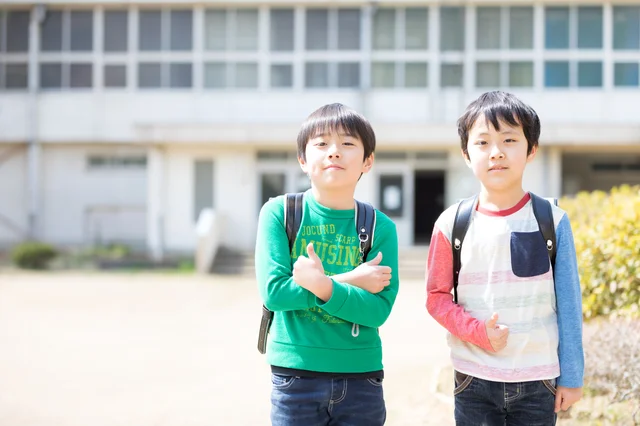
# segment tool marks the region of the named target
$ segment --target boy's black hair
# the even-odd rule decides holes
[[[491,123],[496,130],[500,131],[500,121],[515,127],[520,126],[528,142],[527,156],[538,145],[540,133],[540,121],[538,116],[534,109],[529,106],[512,94],[500,91],[491,91],[483,94],[477,99],[469,104],[461,117],[457,120],[458,131],[461,141],[461,147],[465,157],[469,157],[467,148],[468,144],[469,132],[479,116],[484,115],[486,122]]]
[[[332,103],[324,106],[313,112],[305,121],[302,125],[297,138],[297,145],[298,157],[306,160],[305,150],[310,139],[323,134],[336,133],[340,131],[344,132],[349,135],[358,137],[362,141],[364,149],[364,156],[363,161],[369,157],[375,150],[376,141],[373,129],[369,122],[364,116],[342,104],[338,103]]]

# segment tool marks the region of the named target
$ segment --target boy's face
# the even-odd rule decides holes
[[[309,176],[312,183],[317,189],[332,190],[343,190],[353,191],[362,173],[366,173],[370,170],[373,163],[373,154],[363,161],[364,153],[364,146],[359,137],[339,131],[321,135],[317,135],[309,140],[305,149],[306,159],[298,158],[302,170]]]
[[[522,188],[522,178],[526,164],[535,158],[536,146],[527,156],[528,143],[521,126],[512,126],[500,120],[500,130],[496,130],[481,114],[470,130],[467,146],[468,156],[465,156],[465,161],[482,184],[487,190],[502,191]]]

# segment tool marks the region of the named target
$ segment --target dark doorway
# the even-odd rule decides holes
[[[414,244],[429,244],[434,224],[444,209],[445,177],[444,171],[428,171],[416,170],[414,180]]]

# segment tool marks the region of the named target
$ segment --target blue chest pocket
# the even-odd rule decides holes
[[[537,276],[547,273],[550,269],[550,263],[544,239],[538,230],[533,232],[512,232],[510,243],[512,270],[515,276],[523,278]]]

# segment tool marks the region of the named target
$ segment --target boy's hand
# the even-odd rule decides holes
[[[494,351],[497,352],[503,349],[506,347],[509,330],[507,326],[497,324],[498,318],[498,314],[494,312],[490,319],[486,320],[485,324],[487,336]]]
[[[295,283],[308,290],[321,299],[325,301],[329,300],[332,294],[333,287],[333,283],[331,279],[325,275],[321,259],[316,255],[313,247],[313,243],[308,243],[307,250],[308,257],[303,256],[299,256],[293,266],[293,279]]]
[[[582,388],[570,388],[559,386],[556,391],[555,408],[555,412],[564,411],[568,410],[572,405],[581,399],[582,395]]]
[[[365,290],[373,294],[377,294],[390,284],[391,274],[392,271],[390,267],[386,266],[381,266],[380,263],[382,260],[382,254],[380,251],[375,258],[367,262],[363,263],[350,272],[343,275],[343,281],[349,284]]]

